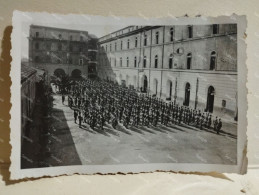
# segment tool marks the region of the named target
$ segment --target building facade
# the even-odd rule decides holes
[[[151,26],[130,26],[99,38],[98,43],[99,50],[98,57],[98,76],[103,79],[111,80],[128,87],[132,87],[139,91],[183,105],[201,109],[221,116],[226,114],[237,118],[237,28],[236,24],[214,24],[212,25]]]
[[[22,132],[22,142],[23,140],[24,135],[27,136],[25,132],[26,132],[26,127],[27,123],[31,121],[31,116],[34,108],[36,93],[37,72],[36,70],[25,64],[22,64],[21,69],[21,114],[22,114],[21,118]]]
[[[63,29],[50,27],[32,25],[30,26],[29,49],[29,55],[30,61],[33,66],[37,68],[46,70],[50,76],[54,75],[58,76],[62,74],[66,74],[70,76],[75,78],[79,78],[83,76],[90,77],[96,77],[96,70],[97,38],[89,35],[87,31],[83,31]]]

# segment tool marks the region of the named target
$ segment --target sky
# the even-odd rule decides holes
[[[39,23],[33,25],[39,25],[51,27],[62,28],[66,29],[79,30],[88,31],[88,33],[94,35],[99,38],[105,35],[118,30],[122,28],[126,27],[126,25],[88,25],[68,24],[51,24],[49,23],[45,25],[43,24],[37,24]],[[30,26],[30,25],[34,23],[23,23],[22,30],[21,38],[22,40],[22,46],[21,51],[22,59],[28,59],[29,42],[28,41]]]

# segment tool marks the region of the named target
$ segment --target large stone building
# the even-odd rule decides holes
[[[130,26],[99,38],[98,75],[101,78],[115,81],[128,87],[133,87],[138,90],[170,101],[174,101],[181,105],[189,106],[193,108],[198,108],[221,116],[223,115],[237,117],[237,28],[236,24],[215,24],[213,25],[152,26]]]
[[[89,35],[87,31],[72,30],[49,27],[33,25],[30,26],[29,49],[29,55],[30,61],[34,67],[46,70],[50,76],[53,75],[59,76],[61,74],[67,74],[72,77],[77,78],[82,76],[89,77],[96,77],[96,70],[97,38],[91,35]]]

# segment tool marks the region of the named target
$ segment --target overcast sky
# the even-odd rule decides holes
[[[47,25],[41,24],[36,24],[34,25],[39,25],[51,27],[61,28],[68,29],[79,30],[88,31],[88,33],[94,35],[99,38],[105,35],[120,29],[126,27],[125,25],[113,25],[115,26],[107,25],[87,25],[69,24],[70,25],[64,24],[45,24]],[[23,23],[22,32],[22,49],[22,59],[28,59],[28,41],[30,25],[33,23]]]

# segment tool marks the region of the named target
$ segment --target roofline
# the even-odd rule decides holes
[[[58,30],[69,31],[81,32],[85,32],[89,35],[88,31],[80,30],[69,29],[63,28],[52,27],[37,25],[31,24],[30,27],[31,29],[33,27],[46,28]]]
[[[99,39],[100,39],[111,34],[115,33],[128,28],[131,27],[135,26],[133,25],[129,26],[128,26],[115,31],[109,33],[103,36],[98,38]]]

